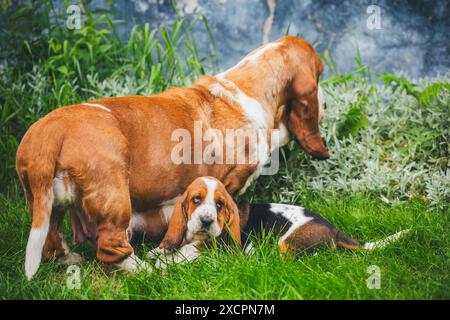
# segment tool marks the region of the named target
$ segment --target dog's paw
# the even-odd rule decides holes
[[[158,247],[154,249],[149,251],[147,254],[147,258],[150,259],[159,259],[163,257],[170,257],[173,255],[173,251],[167,249],[163,249]]]
[[[252,242],[250,242],[245,246],[244,251],[244,253],[247,255],[251,255],[255,254],[256,251],[254,247]]]
[[[75,252],[69,252],[69,253],[63,256],[58,258],[58,262],[64,265],[71,265],[80,263],[84,260],[83,257],[79,254]]]
[[[147,255],[148,259],[154,260],[154,264],[155,268],[159,269],[164,270],[168,267],[168,265],[172,263],[174,259],[174,256],[175,252],[171,250],[158,248],[156,248],[150,251],[149,251]]]
[[[160,258],[156,260],[154,265],[155,267],[155,268],[163,270],[167,269],[167,268],[170,263],[165,259],[162,259]]]
[[[119,269],[127,272],[131,272],[133,273],[143,271],[152,272],[153,268],[146,262],[140,259],[136,256],[133,254],[127,258],[120,263],[115,264]]]

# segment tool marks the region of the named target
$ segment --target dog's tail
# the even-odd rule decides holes
[[[41,261],[43,248],[48,234],[53,203],[53,185],[57,158],[61,149],[62,142],[62,137],[54,136],[46,134],[42,138],[43,132],[35,131],[32,127],[27,133],[20,144],[16,156],[16,168],[25,196],[28,207],[32,215],[32,223],[26,249],[25,266],[25,271],[26,277],[30,280],[38,270]]]
[[[370,250],[379,249],[384,247],[394,242],[404,235],[410,231],[410,229],[405,229],[389,236],[379,241],[373,242],[362,242],[362,243],[358,241],[353,239],[342,232],[337,230],[336,239],[336,246],[342,248],[353,250],[363,249],[368,251]]]
[[[389,236],[382,240],[374,242],[366,242],[362,244],[363,249],[368,250],[370,250],[382,248],[394,242],[404,235],[410,231],[410,229],[405,229]]]

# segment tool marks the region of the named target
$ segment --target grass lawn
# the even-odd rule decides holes
[[[449,261],[450,257],[448,231],[450,227],[449,214],[428,211],[426,206],[418,201],[392,206],[377,200],[362,196],[330,197],[307,195],[303,204],[321,213],[343,231],[360,240],[376,240],[402,229],[410,228],[411,232],[395,243],[386,248],[370,252],[333,251],[322,249],[313,254],[294,257],[280,257],[275,245],[270,243],[268,238],[259,240],[254,255],[246,256],[241,254],[235,255],[219,248],[205,253],[199,260],[190,264],[171,267],[166,275],[157,271],[151,274],[125,274],[95,260],[94,248],[88,244],[74,249],[86,259],[81,265],[81,289],[69,289],[66,284],[66,268],[55,262],[43,263],[33,281],[27,281],[24,274],[24,260],[26,243],[31,219],[20,196],[1,197],[0,206],[3,219],[0,228],[0,246],[2,250],[0,258],[0,299],[433,299],[450,299]],[[369,274],[367,270],[372,265],[379,266],[381,273],[381,289],[368,289],[366,283]],[[150,248],[151,244],[133,243],[140,258]]]

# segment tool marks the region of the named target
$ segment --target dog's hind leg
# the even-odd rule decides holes
[[[129,242],[127,229],[129,228],[131,216],[131,204],[128,187],[128,181],[125,174],[119,172],[114,173],[111,169],[108,175],[104,175],[102,180],[89,178],[85,180],[90,181],[89,185],[83,187],[81,202],[82,209],[85,213],[88,219],[96,223],[98,229],[97,248],[96,256],[101,261],[108,264],[113,264],[122,270],[134,272],[143,269],[150,271],[151,269],[147,264],[134,255],[134,251]]]
[[[60,263],[68,265],[78,263],[82,261],[82,256],[75,252],[71,252],[66,241],[64,237],[63,230],[63,224],[65,212],[64,208],[54,207],[50,218],[50,224],[48,233],[43,249],[42,253],[43,259],[47,261],[52,259],[57,258]]]
[[[66,243],[63,237],[62,230],[62,226],[64,217],[64,213],[63,209],[53,208],[50,218],[49,230],[46,239],[42,252],[42,258],[47,261],[55,258],[63,256],[68,253],[68,248]]]
[[[294,253],[304,251],[308,251],[320,246],[327,246],[333,248],[335,248],[337,244],[331,228],[327,225],[314,221],[310,221],[303,225],[287,232],[279,241],[279,247],[281,254]]]

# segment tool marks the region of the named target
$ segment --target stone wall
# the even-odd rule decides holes
[[[414,77],[447,73],[450,66],[449,43],[450,20],[448,0],[393,0],[368,0],[347,1],[311,0],[178,0],[177,4],[180,14],[188,16],[205,15],[208,19],[218,50],[218,60],[221,67],[226,68],[236,63],[249,51],[261,45],[264,41],[277,39],[285,34],[288,27],[290,34],[299,35],[307,39],[322,53],[329,49],[340,71],[345,72],[356,68],[355,58],[358,48],[364,64],[369,64],[372,70],[379,72],[388,72],[402,70]],[[126,21],[120,31],[125,34],[135,22],[151,22],[153,26],[169,25],[175,18],[175,11],[170,0],[117,0],[114,6]],[[209,38],[203,27],[199,26],[195,31],[201,51],[209,48]],[[380,28],[370,29],[367,24],[374,17],[373,12],[367,13],[368,7],[373,4],[379,7]],[[95,1],[98,6],[103,1]]]

